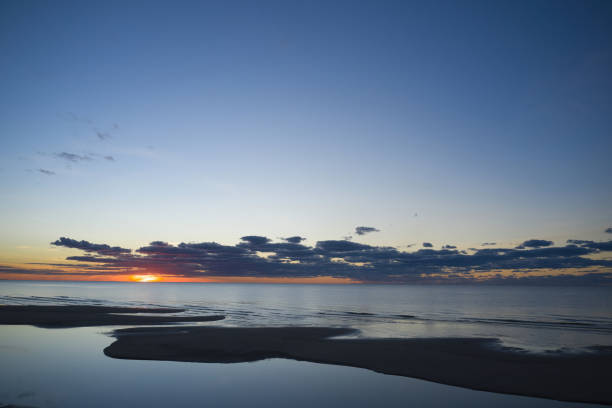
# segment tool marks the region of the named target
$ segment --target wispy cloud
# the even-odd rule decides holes
[[[95,130],[95,132],[99,140],[104,141],[112,138],[111,134],[107,132],[102,132],[98,130]]]
[[[45,175],[51,176],[56,174],[55,172],[50,170],[40,168],[36,170]]]
[[[58,158],[74,163],[84,161],[90,161],[94,159],[91,156],[87,155],[81,155],[73,153],[63,152],[59,153],[57,153],[54,155]]]

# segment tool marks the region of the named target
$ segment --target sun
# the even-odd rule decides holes
[[[130,277],[132,281],[145,283],[148,282],[155,282],[160,281],[161,278],[157,276],[153,275],[145,274],[147,275],[133,275]]]

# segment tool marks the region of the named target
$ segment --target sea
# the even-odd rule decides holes
[[[499,339],[499,346],[517,348],[529,353],[544,353],[552,351],[587,352],[592,345],[612,345],[612,287],[567,287],[467,285],[328,285],[294,284],[69,282],[0,281],[0,304],[75,305],[95,305],[182,308],[181,314],[223,314],[226,320],[198,324],[247,327],[298,326],[351,327],[360,330],[351,337],[403,338],[420,337],[482,337]],[[221,364],[120,360],[108,358],[101,351],[113,341],[110,333],[115,327],[56,329],[0,325],[0,403],[39,407],[241,407],[404,407],[408,406],[423,407],[568,407],[597,406],[477,391],[403,377],[382,374],[363,369],[278,359],[272,359],[251,363]]]

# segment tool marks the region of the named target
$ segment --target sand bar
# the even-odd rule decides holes
[[[548,398],[557,400],[612,404],[612,389],[609,382],[609,371],[612,366],[612,347],[593,347],[589,353],[567,353],[559,352],[536,354],[500,347],[497,339],[467,338],[363,339],[332,339],[328,337],[349,334],[352,329],[303,327],[262,328],[190,327],[121,329],[113,332],[117,340],[103,351],[109,357],[130,359],[224,363],[249,362],[269,358],[286,358],[313,362],[360,367],[387,374],[400,375],[479,390]]]
[[[94,326],[115,325],[149,325],[179,322],[197,322],[221,320],[225,317],[220,315],[198,316],[158,316],[138,315],[135,313],[161,314],[170,313],[178,313],[184,311],[183,309],[164,308],[141,308],[94,306],[46,306],[26,305],[20,306],[0,305],[0,324],[23,325],[31,325],[46,328],[60,328]]]

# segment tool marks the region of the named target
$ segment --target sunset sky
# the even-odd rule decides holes
[[[612,1],[352,1],[44,2],[7,0],[0,5],[0,279],[37,279],[416,283],[477,280],[607,284],[612,273]]]

